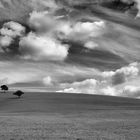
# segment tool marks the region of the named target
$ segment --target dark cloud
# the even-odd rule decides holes
[[[125,77],[126,78],[124,73],[116,73],[112,78],[112,84],[115,85],[121,84],[125,82],[126,81]]]
[[[67,43],[70,47],[69,50],[69,54],[66,60],[64,60],[68,63],[83,65],[88,67],[92,67],[97,68],[103,71],[106,70],[113,70],[118,69],[127,64],[127,63],[124,59],[117,55],[109,51],[103,50],[105,49],[96,48],[92,50],[89,51],[88,49],[83,46],[85,45],[79,42],[71,41],[66,41],[66,45]]]

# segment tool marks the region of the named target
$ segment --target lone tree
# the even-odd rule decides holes
[[[6,85],[1,85],[1,90],[4,91],[4,94],[7,90],[8,92],[8,86]]]
[[[19,98],[25,93],[20,90],[17,91],[12,94],[18,96],[18,98]]]

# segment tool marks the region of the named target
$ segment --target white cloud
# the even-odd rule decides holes
[[[13,39],[11,37],[7,36],[3,36],[1,37],[0,38],[0,45],[3,47],[7,47],[12,43]]]
[[[47,12],[49,11],[38,12],[34,11],[31,13],[30,12],[29,25],[33,28],[38,32],[42,33],[46,33],[51,31],[55,29],[56,27],[57,25],[58,27],[58,21],[55,20],[57,19],[53,18],[55,17],[51,15]]]
[[[83,39],[86,39],[92,37],[96,37],[104,33],[106,25],[105,26],[105,22],[101,21],[98,21],[94,22],[78,22],[74,24],[68,22],[64,22],[61,24],[59,26],[57,30],[62,34],[59,34],[64,36],[62,37],[67,37],[67,38],[75,40],[79,40],[84,41]]]
[[[68,51],[69,47],[66,45],[62,45],[60,42],[53,38],[45,36],[38,36],[34,33],[29,33],[28,36],[22,38],[20,42],[20,50],[23,55],[25,59],[42,60],[52,60],[59,61],[63,60],[67,57],[68,53]]]
[[[23,35],[25,32],[25,27],[24,27],[20,24],[16,22],[12,21],[9,22],[5,23],[4,24],[2,29],[0,29],[0,31],[1,35],[6,36],[10,36],[8,37],[15,38],[17,36],[23,36]]]
[[[60,91],[62,92],[75,93],[95,94],[106,95],[115,96],[119,96],[134,97],[138,97],[140,89],[140,88],[136,88],[131,86],[132,87],[125,86],[127,85],[126,80],[128,81],[129,79],[136,78],[137,75],[138,77],[139,71],[139,64],[137,63],[131,63],[130,65],[126,66],[116,70],[116,71],[103,72],[102,75],[103,76],[102,78],[98,80],[92,79],[87,79],[83,81],[70,83],[62,84],[61,83],[61,88],[64,89]],[[122,85],[117,85],[120,84]]]
[[[111,77],[116,74],[115,73],[114,71],[104,71],[103,73],[102,71],[102,76],[105,78]]]
[[[89,33],[89,36],[97,36],[99,31],[103,29],[105,27],[105,23],[102,21],[96,22],[98,21],[94,22],[81,22],[75,23],[77,24],[73,27],[73,31],[76,33],[82,33],[80,34],[85,33],[85,34]]]
[[[57,92],[70,93],[80,93],[82,92],[77,89],[71,88],[67,88],[63,90],[55,91]]]
[[[0,35],[1,33],[0,40],[0,45],[4,51],[8,52],[10,51],[9,46],[13,43],[15,38],[18,37],[22,37],[25,33],[25,27],[24,27],[20,24],[16,22],[12,21],[6,23],[4,23],[2,28],[0,30]]]
[[[140,88],[139,87],[131,86],[133,85],[128,85],[124,87],[124,91],[134,92],[138,92],[136,91],[140,90]]]
[[[53,82],[51,77],[50,76],[46,76],[48,77],[43,78],[43,82],[46,86],[50,86],[53,85]]]
[[[70,83],[63,84],[60,86],[64,87],[64,90],[61,90],[61,93],[63,91],[64,92],[75,93],[79,93],[92,94],[96,94],[96,87],[98,83],[98,81],[94,79],[86,79],[86,80],[78,82],[75,82],[70,84]]]
[[[90,49],[94,49],[98,47],[98,43],[97,45],[96,43],[92,41],[89,41],[85,43],[84,46],[86,48]]]
[[[140,97],[140,87],[135,86],[131,85],[127,85],[123,88],[121,96],[132,97]]]
[[[106,71],[102,73],[102,76],[105,78],[111,78],[113,86],[114,85],[120,84],[126,81],[127,79],[136,77],[139,73],[138,63],[136,62],[130,64],[129,65],[116,70],[117,71]]]
[[[76,82],[72,83],[72,86],[75,87],[88,87],[86,86],[91,87],[95,87],[97,84],[97,80],[93,79],[87,79],[85,80],[80,82]]]
[[[131,63],[129,66],[123,67],[122,68],[117,70],[116,73],[123,73],[127,76],[137,76],[139,72],[138,65],[138,64],[136,61],[135,63]]]
[[[52,16],[48,11],[38,12],[35,11],[30,14],[29,23],[30,26],[35,29],[36,33],[37,34],[49,36],[53,36],[53,38],[65,39],[72,40],[81,41],[86,45],[84,46],[90,49],[93,49],[98,46],[97,44],[92,41],[90,41],[90,38],[93,38],[103,34],[105,32],[105,28],[106,26],[104,21],[88,22],[74,22],[76,23],[70,22],[68,20],[68,22],[57,19],[57,17]]]
[[[68,45],[64,45],[59,41],[57,39],[55,35],[56,26],[57,27],[58,27],[60,22],[53,16],[47,11],[38,12],[34,11],[35,12],[30,13],[29,24],[31,27],[35,29],[35,33],[30,33],[25,37],[22,38],[20,42],[20,50],[23,55],[24,59],[43,60],[52,60],[59,61],[63,60],[67,57],[68,53],[68,49],[69,49]]]
[[[138,64],[139,63],[135,62],[130,64],[129,65],[116,70],[117,71],[105,71],[102,73],[103,77],[110,77],[116,74],[117,73],[122,73],[126,75],[127,76],[137,76],[139,72]]]
[[[117,91],[114,87],[108,86],[104,88],[99,91],[104,95],[116,96],[119,95],[119,91]]]

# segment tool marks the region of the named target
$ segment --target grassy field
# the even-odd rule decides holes
[[[92,95],[74,94],[52,93],[25,93],[25,95],[19,99],[14,97],[10,92],[6,94],[2,93],[0,95],[0,140],[140,140],[140,100],[125,98],[113,97]]]

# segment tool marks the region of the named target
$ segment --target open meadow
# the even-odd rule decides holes
[[[15,97],[10,93],[5,94],[1,92],[0,97],[0,140],[139,140],[140,136],[140,100],[136,99],[125,98],[104,96],[96,95],[72,94],[56,93],[27,93],[19,99]]]

